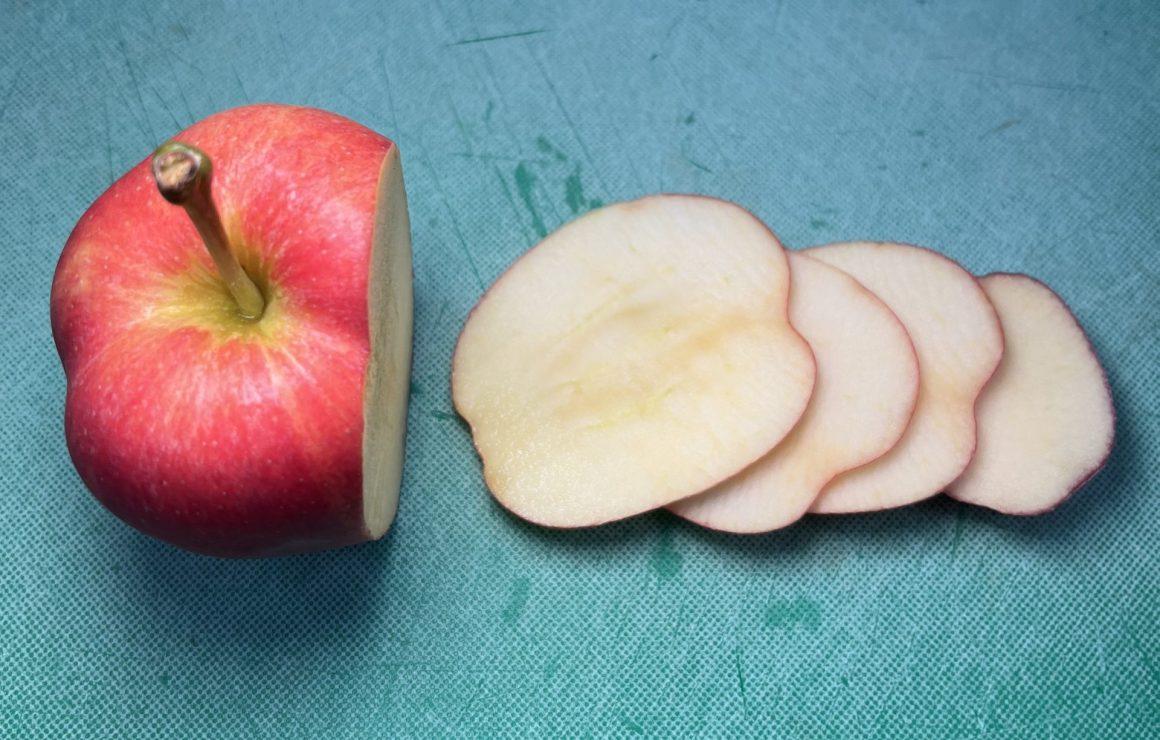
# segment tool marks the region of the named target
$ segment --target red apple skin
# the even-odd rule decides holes
[[[213,161],[212,195],[239,259],[267,296],[267,311],[257,323],[240,320],[206,250],[185,212],[160,197],[146,159],[113,184],[84,214],[69,239],[58,264],[51,293],[51,326],[68,382],[65,409],[65,440],[80,477],[100,502],[133,527],[182,548],[218,556],[262,556],[330,548],[367,540],[362,511],[362,395],[369,354],[367,286],[378,177],[391,141],[352,121],[320,110],[277,105],[253,105],[215,114],[173,137],[204,150]]]

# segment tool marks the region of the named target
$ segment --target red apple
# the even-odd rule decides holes
[[[185,206],[199,223],[161,195],[147,159],[111,186],[84,214],[65,246],[54,278],[51,299],[52,328],[68,381],[64,433],[78,473],[97,499],[126,522],[157,538],[197,552],[223,556],[275,555],[348,545],[382,536],[394,517],[400,483],[411,346],[412,298],[409,226],[398,149],[390,140],[348,119],[316,109],[257,104],[212,115],[173,138],[208,155],[213,179],[198,179],[206,203]],[[258,318],[248,317],[236,298],[238,281],[257,287]],[[214,260],[203,239],[219,215],[222,241]]]

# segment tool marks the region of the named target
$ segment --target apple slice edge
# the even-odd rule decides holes
[[[370,344],[363,401],[364,428],[362,445],[363,461],[363,525],[368,539],[378,539],[388,530],[396,514],[403,470],[407,408],[410,384],[413,326],[413,283],[411,238],[401,159],[397,144],[393,143],[384,158],[378,184],[368,283],[368,301]]]
[[[810,345],[817,363],[817,383],[805,413],[790,434],[760,460],[712,489],[677,502],[667,507],[676,515],[709,529],[739,534],[758,534],[786,527],[805,515],[824,486],[840,473],[868,463],[886,454],[904,434],[916,408],[919,384],[917,354],[908,332],[893,310],[867,288],[845,272],[797,251],[788,252],[791,271],[790,322]],[[844,412],[865,419],[852,434],[840,433],[837,418]],[[873,378],[861,371],[869,364]]]
[[[1084,328],[1063,298],[1044,282],[1024,273],[996,272],[977,278],[994,306],[1004,329],[1005,354],[993,378],[980,395],[976,409],[979,437],[975,457],[961,475],[947,487],[947,495],[959,501],[985,507],[1009,515],[1032,516],[1053,511],[1104,468],[1114,446],[1116,413],[1108,376]],[[1040,431],[1040,446],[1043,434],[1055,434],[1057,446],[1073,440],[1059,439],[1057,430],[1069,428],[1068,421],[1087,432],[1094,426],[1097,435],[1079,440],[1078,450],[1057,465],[1064,470],[1051,482],[1035,481],[1043,487],[1029,500],[1020,501],[1032,485],[1016,490],[1009,475],[995,476],[995,470],[1011,467],[1006,457],[1015,450],[1027,454],[1026,440],[1013,437],[1010,430],[1034,410],[1055,415],[1051,423],[1038,423],[1035,428]],[[1034,346],[1039,336],[1029,336],[1029,327],[1023,323],[1031,317],[1012,310],[1016,301],[1027,298],[1038,304],[1039,319],[1053,312],[1058,321],[1047,330],[1063,332],[1049,348],[1054,370],[1070,371],[1080,382],[1071,384],[1066,399],[1055,393],[1059,385],[1048,382],[1035,371],[1042,371],[1042,364],[1027,362],[1025,356],[1047,348]],[[1016,389],[1039,395],[1039,409],[1029,409]],[[1083,401],[1091,404],[1092,414],[1074,414]],[[1059,366],[1060,357],[1074,351],[1071,365]],[[1029,461],[1018,467],[1021,476],[1033,462]],[[1076,418],[1061,419],[1071,412]],[[1002,443],[995,444],[995,437],[1002,437]]]
[[[952,258],[928,247],[900,242],[854,241],[821,245],[804,249],[805,253],[849,273],[883,300],[900,318],[911,337],[919,357],[920,383],[919,401],[910,425],[894,448],[872,462],[841,474],[826,486],[810,510],[815,513],[832,514],[864,512],[907,505],[938,495],[968,467],[978,446],[976,408],[979,396],[997,371],[1003,352],[1003,331],[997,314],[978,279]],[[871,249],[895,261],[891,268],[910,268],[907,261],[932,260],[923,281],[898,283],[892,271],[878,272],[880,265],[857,264],[848,255]],[[967,356],[957,350],[946,352],[946,346],[929,325],[933,319],[944,326],[953,326],[975,345]],[[929,308],[937,307],[955,295],[961,299],[959,317],[948,324],[945,316],[930,316]],[[931,267],[941,272],[940,287],[933,288]],[[961,365],[969,356],[975,367]]]

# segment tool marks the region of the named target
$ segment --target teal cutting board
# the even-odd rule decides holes
[[[33,2],[2,0],[0,21],[0,736],[219,737],[574,736],[1160,736],[1160,473],[1160,258],[1160,2],[689,2],[481,3]],[[516,521],[488,497],[466,427],[452,414],[448,385],[450,351],[469,309],[502,270],[547,232],[595,205],[658,191],[700,192],[738,201],[760,215],[793,247],[861,237],[930,244],[976,271],[1028,271],[1049,283],[1074,307],[1108,370],[1118,414],[1116,448],[1105,471],[1057,512],[1032,519],[1009,518],[939,498],[904,510],[855,517],[811,518],[786,531],[753,538],[708,533],[660,512],[591,531],[547,532]],[[103,188],[173,132],[217,110],[253,101],[293,102],[333,109],[388,134],[402,145],[415,247],[416,337],[404,491],[396,525],[383,541],[338,552],[239,563],[189,555],[137,534],[93,502],[70,465],[62,434],[63,377],[51,340],[46,308],[53,266],[72,225]]]

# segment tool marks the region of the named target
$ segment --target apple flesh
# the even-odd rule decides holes
[[[908,333],[893,312],[872,293],[845,273],[800,253],[790,253],[791,283],[789,316],[792,324],[808,342],[817,361],[817,381],[807,410],[793,431],[769,453],[742,472],[706,492],[670,505],[669,509],[681,517],[712,529],[741,533],[759,533],[787,526],[805,514],[825,484],[835,475],[878,458],[894,446],[907,427],[917,399],[919,378],[917,358]]]
[[[188,217],[158,194],[147,159],[115,183],[86,211],[66,244],[54,278],[51,299],[53,333],[68,381],[64,426],[69,449],[82,480],[107,508],[140,530],[186,549],[221,556],[260,556],[323,549],[381,537],[393,519],[399,491],[410,361],[412,314],[410,239],[399,152],[391,141],[348,119],[315,109],[256,104],[207,118],[174,137],[207,153],[213,160],[212,196],[235,256],[266,299],[260,319],[243,318]]]
[[[1104,372],[1083,331],[1065,303],[1048,287],[1027,275],[993,274],[980,279],[983,288],[997,312],[1004,331],[1005,351],[1001,365],[978,401],[978,449],[969,467],[946,491],[954,498],[1009,514],[1038,514],[1052,509],[1096,473],[1110,454],[1114,433],[1114,408]]]
[[[924,248],[901,244],[857,242],[822,246],[805,250],[806,254],[846,272],[876,294],[899,317],[909,333],[917,353],[920,378],[918,400],[911,423],[898,443],[880,458],[839,476],[825,487],[811,509],[820,513],[846,513],[883,509],[909,504],[938,494],[968,466],[976,445],[974,403],[997,366],[1003,353],[1002,331],[993,307],[975,278],[950,259]]]
[[[560,228],[517,261],[479,301],[462,331],[453,360],[452,384],[455,407],[471,426],[488,487],[503,506],[529,521],[558,528],[594,525],[658,508],[709,488],[761,457],[790,431],[806,407],[814,381],[814,361],[806,343],[787,321],[789,274],[786,255],[776,237],[754,216],[735,205],[706,197],[662,195],[600,208]]]

